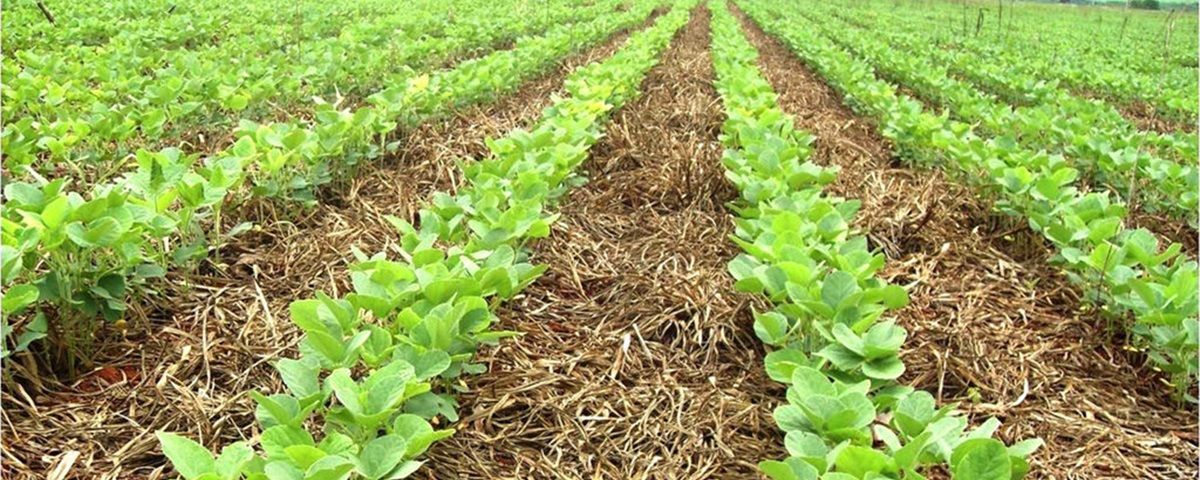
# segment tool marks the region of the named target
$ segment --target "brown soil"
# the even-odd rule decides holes
[[[547,273],[501,312],[501,329],[521,331],[525,335],[483,356],[490,373],[468,380],[469,391],[462,399],[465,418],[457,435],[433,448],[429,464],[435,478],[537,479],[754,478],[758,460],[782,456],[782,437],[770,417],[771,404],[784,393],[763,374],[760,342],[751,333],[750,298],[734,292],[725,264],[737,251],[727,238],[732,229],[731,216],[723,205],[737,194],[723,179],[718,134],[724,114],[715,90],[709,53],[709,13],[701,7],[642,85],[643,94],[616,115],[585,167],[592,180],[569,195],[550,238],[535,245],[534,260],[550,265]]]
[[[840,179],[831,189],[834,193],[864,201],[858,224],[890,259],[884,274],[891,282],[909,286],[912,303],[896,315],[908,330],[906,383],[931,391],[943,401],[959,401],[976,422],[992,415],[1004,421],[1000,436],[1009,441],[1037,436],[1047,443],[1033,458],[1033,478],[1194,478],[1197,474],[1197,413],[1194,406],[1175,405],[1159,376],[1139,366],[1144,359],[1124,351],[1096,316],[1081,310],[1077,294],[1057,270],[1046,263],[1050,252],[1030,229],[996,218],[970,192],[939,172],[896,168],[889,148],[868,123],[843,105],[840,96],[780,44],[753,25],[751,38],[761,51],[760,66],[781,96],[781,107],[796,116],[797,127],[816,134],[816,161],[841,167]]]
[[[40,389],[28,383],[28,372],[14,372],[24,382],[3,390],[3,465],[0,472],[5,479],[44,479],[56,468],[64,468],[62,479],[105,479],[158,478],[165,462],[153,433],[158,430],[177,432],[201,441],[214,450],[232,441],[249,439],[258,432],[248,391],[277,391],[283,388],[269,362],[294,355],[298,334],[288,319],[287,304],[318,292],[345,293],[348,287],[347,263],[353,262],[352,245],[369,254],[385,250],[397,237],[384,215],[411,218],[432,191],[451,189],[460,181],[455,160],[485,154],[485,137],[500,137],[512,129],[532,124],[561,88],[565,76],[577,67],[611,55],[629,35],[622,31],[599,46],[565,60],[558,67],[490,105],[469,108],[443,120],[425,124],[409,135],[400,153],[377,165],[369,166],[334,199],[292,221],[258,221],[264,225],[223,248],[215,273],[173,274],[167,284],[192,286],[185,290],[168,287],[139,316],[150,320],[133,323],[128,333],[102,332],[101,349],[95,356],[97,369],[67,386],[46,382]],[[278,218],[265,206],[247,218]]]

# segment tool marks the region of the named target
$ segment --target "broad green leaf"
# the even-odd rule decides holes
[[[38,289],[35,285],[29,284],[12,285],[4,291],[2,299],[0,299],[0,308],[6,316],[19,313],[24,309],[38,300],[40,294]]]
[[[793,373],[791,389],[795,389],[801,396],[818,395],[828,396],[832,397],[837,395],[837,391],[834,385],[825,374],[811,367],[803,366],[795,369]]]
[[[862,365],[862,369],[863,375],[873,379],[882,380],[894,380],[902,375],[905,371],[905,367],[902,361],[896,356],[892,356],[869,361]]]
[[[790,326],[788,319],[783,315],[776,312],[769,312],[755,315],[754,330],[760,340],[769,345],[782,345],[786,339]]]
[[[449,437],[454,433],[454,429],[437,430],[435,431],[429,422],[419,416],[411,414],[403,414],[396,417],[392,424],[391,433],[405,439],[406,443],[405,458],[415,458],[424,452],[433,442]]]
[[[909,299],[908,292],[902,287],[895,285],[887,285],[881,289],[882,296],[884,304],[888,309],[897,309],[905,307],[909,304]]]
[[[342,368],[335,371],[328,376],[325,381],[328,388],[332,389],[339,402],[351,412],[357,415],[365,413],[364,407],[360,395],[360,391],[357,384],[350,376],[349,370]]]
[[[397,480],[406,478],[417,472],[424,463],[424,461],[416,461],[410,460],[402,463],[390,472],[385,475],[384,479],[389,480]]]
[[[305,480],[304,472],[291,464],[289,460],[278,460],[267,464],[264,469],[265,475],[268,480]]]
[[[263,431],[260,442],[261,447],[266,454],[269,460],[285,459],[289,458],[286,451],[287,448],[296,445],[302,445],[311,446],[315,444],[310,433],[303,429],[298,427],[286,425],[274,426]]]
[[[216,472],[216,463],[211,453],[198,443],[184,437],[167,432],[155,432],[162,447],[164,455],[171,461],[172,465],[181,476],[188,480],[198,479],[203,475]]]
[[[873,449],[856,445],[850,445],[843,448],[834,463],[836,471],[849,474],[859,478],[865,478],[869,473],[893,474],[898,472],[898,468],[893,459],[883,453]]]
[[[345,453],[353,453],[352,450],[356,450],[357,446],[351,438],[343,434],[336,432],[328,432],[318,446],[323,452],[333,455]]]
[[[783,383],[790,384],[796,368],[802,366],[811,366],[811,362],[799,349],[791,348],[785,348],[767,354],[764,361],[766,370],[771,379]]]
[[[315,363],[302,359],[285,359],[277,361],[274,367],[279,371],[283,381],[290,391],[298,397],[304,398],[319,392],[320,388],[318,378],[320,369]]]
[[[300,407],[298,403],[293,397],[283,394],[278,394],[266,396],[258,392],[250,392],[250,396],[257,402],[256,416],[265,429],[278,425],[289,425],[300,426],[304,419],[299,417]]]
[[[359,454],[356,459],[358,472],[370,480],[378,480],[382,479],[399,464],[404,458],[407,448],[405,438],[398,435],[386,435],[377,438],[368,443]]]
[[[304,480],[344,480],[349,478],[355,466],[351,460],[343,457],[331,455],[320,459],[308,468],[305,473]]]
[[[770,478],[774,480],[818,480],[818,472],[814,467],[797,458],[790,458],[784,461],[766,461],[760,462],[758,466],[760,470]]]
[[[854,276],[848,273],[839,270],[833,272],[826,276],[822,285],[821,298],[824,303],[835,310],[839,308],[843,300],[860,291],[860,289]]]
[[[997,440],[989,438],[978,438],[964,441],[953,451],[951,459],[951,470],[953,478],[965,480],[1009,480],[1012,476],[1012,463],[1004,444]]]
[[[292,445],[284,449],[287,456],[292,462],[296,466],[302,470],[306,470],[313,464],[324,457],[328,456],[328,453],[312,445]]]
[[[863,365],[863,358],[859,355],[847,349],[840,344],[830,344],[817,353],[817,355],[828,360],[836,368],[844,372],[851,372]]]
[[[1026,439],[1015,443],[1007,448],[1008,453],[1012,456],[1022,458],[1026,458],[1033,453],[1043,445],[1044,445],[1044,441],[1039,438],[1034,438],[1032,439]]]
[[[68,237],[80,247],[89,248],[112,246],[124,232],[120,222],[112,217],[99,217],[88,223],[86,228],[82,222],[74,222],[67,225],[66,230]]]
[[[780,428],[787,432],[796,431],[802,431],[806,429],[809,423],[802,409],[794,405],[786,404],[788,405],[782,405],[775,409],[773,413],[773,417]]]

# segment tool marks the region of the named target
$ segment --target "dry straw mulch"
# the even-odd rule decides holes
[[[1163,117],[1152,104],[1142,101],[1135,101],[1123,102],[1119,101],[1114,103],[1122,115],[1141,130],[1162,133],[1173,133],[1178,132],[1197,133],[1197,123],[1189,122]],[[1084,95],[1091,98],[1104,98],[1101,96],[1085,92]]]
[[[723,109],[712,85],[713,75],[708,49],[709,13],[701,6],[642,84],[643,95],[616,114],[585,166],[591,180],[568,196],[551,237],[534,246],[534,260],[549,265],[549,272],[501,312],[501,328],[525,333],[483,357],[491,371],[468,381],[469,391],[463,398],[465,418],[458,435],[434,447],[429,464],[437,478],[531,479],[756,478],[756,461],[782,455],[782,438],[770,417],[771,403],[783,393],[762,372],[762,351],[750,328],[750,297],[735,293],[724,265],[737,252],[727,238],[733,223],[723,204],[737,194],[723,179],[718,138]]]

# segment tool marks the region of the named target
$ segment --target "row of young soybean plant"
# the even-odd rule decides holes
[[[954,42],[959,38],[944,32],[924,29],[904,22],[905,16],[901,12],[887,13],[854,8],[825,12],[857,28],[865,30],[895,46],[920,56],[926,61],[946,65],[950,73],[1015,106],[1052,106],[1060,111],[1054,115],[1046,114],[1040,121],[1054,123],[1054,127],[1079,131],[1087,126],[1106,133],[1109,148],[1120,151],[1129,147],[1150,149],[1165,158],[1186,162],[1200,155],[1200,141],[1194,133],[1182,131],[1161,132],[1142,130],[1110,103],[1078,95],[1059,81],[1045,79],[1034,66],[1045,62],[1023,63],[1008,57],[1010,50],[983,53],[954,48]],[[1138,168],[1149,169],[1150,160],[1138,159]],[[918,48],[919,45],[936,45],[940,48]],[[1045,57],[1052,54],[1043,50]]]
[[[1084,302],[1095,306],[1114,323],[1127,326],[1131,344],[1144,351],[1154,367],[1166,373],[1177,397],[1195,402],[1191,392],[1197,376],[1197,354],[1200,343],[1197,262],[1181,253],[1181,244],[1163,245],[1149,230],[1126,228],[1127,206],[1103,191],[1085,191],[1078,186],[1080,173],[1060,155],[1026,149],[1005,137],[989,137],[976,131],[978,127],[925,111],[921,102],[899,92],[896,86],[878,78],[870,65],[837,46],[793,6],[752,0],[738,2],[767,32],[780,39],[846,97],[847,103],[859,112],[874,118],[881,127],[881,133],[897,147],[899,155],[911,164],[942,169],[973,187],[1001,213],[1024,219],[1057,249],[1053,260],[1084,293]]]
[[[1061,83],[1069,88],[1125,105],[1144,102],[1161,116],[1188,123],[1194,123],[1198,112],[1196,72],[1196,36],[1176,32],[1196,30],[1195,17],[1176,16],[1173,22],[1168,15],[1157,12],[1123,13],[1092,9],[1080,12],[1054,7],[1034,6],[1036,21],[1027,23],[1032,28],[1022,32],[1007,25],[1003,30],[978,36],[961,30],[962,9],[957,6],[938,4],[923,5],[919,8],[887,8],[880,5],[865,5],[861,2],[835,2],[845,10],[872,16],[881,25],[899,25],[924,31],[938,31],[953,38],[953,49],[1008,68],[1031,71],[1040,81]],[[1005,8],[1005,18],[1010,18],[1009,9]],[[1175,34],[1166,36],[1167,30],[1173,30]],[[1019,5],[1015,12],[1026,9]],[[1081,16],[1092,17],[1084,21]]]
[[[19,175],[28,167],[44,175],[65,171],[85,183],[107,180],[121,160],[138,149],[155,150],[179,144],[186,138],[206,152],[223,146],[224,132],[236,128],[239,120],[262,121],[281,117],[303,118],[313,106],[313,96],[338,102],[339,97],[361,98],[459,55],[477,52],[560,23],[587,20],[607,11],[595,7],[565,8],[562,3],[527,12],[510,2],[455,0],[446,5],[428,3],[397,10],[394,4],[365,2],[354,6],[312,4],[297,8],[301,17],[281,23],[276,6],[264,1],[247,2],[247,15],[226,19],[222,32],[200,33],[215,27],[196,19],[221,18],[220,11],[207,10],[205,1],[184,6],[159,23],[131,26],[128,33],[110,39],[103,45],[59,44],[46,37],[42,41],[57,48],[33,45],[4,57],[3,79],[5,86],[4,167]],[[463,10],[450,22],[446,10]],[[198,134],[213,137],[197,143]]]
[[[526,243],[547,236],[556,215],[548,213],[569,188],[583,181],[576,171],[613,112],[638,94],[641,81],[680,28],[687,22],[692,3],[683,0],[646,30],[634,34],[612,57],[574,71],[565,82],[566,96],[547,108],[531,131],[516,130],[504,138],[489,142],[492,156],[463,167],[467,184],[454,195],[441,193],[420,213],[419,227],[394,219],[402,238],[400,259],[389,260],[382,253],[352,265],[354,292],[336,300],[322,294],[291,304],[291,319],[303,332],[299,358],[279,360],[275,365],[288,391],[269,395],[253,393],[262,430],[259,453],[241,442],[225,447],[216,459],[201,445],[174,434],[158,432],[163,449],[179,473],[188,480],[283,479],[399,479],[413,474],[423,463],[416,459],[434,442],[453,434],[453,429],[435,430],[429,419],[457,420],[455,396],[464,373],[481,373],[485,366],[471,362],[479,344],[493,343],[514,333],[491,330],[497,305],[519,292],[545,269],[530,263]]]
[[[974,34],[977,10],[969,10],[970,18],[965,18],[963,5],[939,4],[911,4],[897,7],[878,5],[868,6],[870,10],[881,13],[898,13],[901,20],[918,24],[921,28],[936,29],[961,35],[963,42],[970,41],[978,44],[989,43],[998,47],[1029,51],[1035,49],[1049,52],[1060,50],[1062,64],[1074,67],[1085,63],[1080,56],[1085,55],[1092,60],[1095,68],[1118,68],[1137,73],[1152,74],[1175,70],[1188,64],[1195,66],[1195,53],[1189,56],[1186,51],[1196,49],[1196,38],[1176,35],[1164,39],[1164,22],[1168,13],[1149,10],[1082,9],[1050,5],[1014,5],[1011,10],[1007,4],[1000,12],[986,11],[978,34]],[[850,6],[850,2],[837,2],[854,10],[860,10],[859,5]],[[1188,28],[1181,22],[1175,27],[1177,31]],[[1092,74],[1103,75],[1103,70],[1091,70]]]
[[[726,148],[723,161],[728,177],[742,194],[732,207],[738,217],[733,240],[745,251],[729,264],[738,290],[768,296],[775,308],[755,315],[754,331],[772,350],[764,361],[770,378],[788,385],[786,403],[774,411],[775,420],[786,433],[787,460],[760,462],[760,468],[775,480],[923,478],[918,470],[931,465],[946,464],[955,479],[1021,479],[1029,469],[1025,457],[1040,445],[1040,440],[1028,440],[1009,447],[990,437],[1000,424],[995,418],[968,432],[968,421],[950,406],[937,407],[932,394],[896,383],[905,369],[898,353],[907,333],[883,314],[908,304],[907,292],[876,277],[885,256],[870,252],[866,238],[850,227],[860,202],[827,196],[821,188],[836,178],[836,168],[818,166],[810,160],[812,135],[795,129],[791,118],[778,107],[776,95],[756,66],[757,53],[722,0],[712,0],[712,54],[719,92],[727,115],[721,140]]]
[[[94,185],[86,192],[73,192],[67,178],[10,181],[4,187],[4,202],[0,207],[3,302],[0,335],[5,337],[0,358],[27,348],[29,344],[49,335],[47,362],[73,376],[76,363],[90,355],[90,338],[103,321],[124,320],[128,302],[137,302],[153,282],[171,269],[192,269],[227,238],[250,225],[243,221],[231,231],[222,231],[222,215],[252,197],[268,197],[287,204],[316,202],[312,190],[329,182],[337,171],[348,178],[357,163],[376,159],[395,144],[396,128],[406,129],[434,117],[508,93],[568,55],[598,44],[615,32],[644,22],[659,1],[639,0],[626,11],[602,14],[594,20],[553,26],[544,35],[520,38],[515,46],[426,75],[374,94],[371,105],[351,112],[327,104],[310,124],[294,121],[261,125],[244,123],[240,138],[229,148],[203,159],[172,148],[157,152],[139,151],[134,169],[112,181]]]
[[[956,63],[939,48],[928,48],[929,40],[921,37],[902,38],[888,34],[884,26],[868,30],[856,28],[841,19],[832,7],[814,5],[801,13],[836,43],[867,62],[887,79],[909,87],[920,97],[945,109],[952,118],[968,123],[975,123],[980,131],[992,136],[1011,138],[1022,148],[1063,155],[1068,164],[1130,204],[1137,203],[1142,210],[1163,213],[1196,226],[1200,176],[1195,161],[1197,155],[1195,134],[1188,141],[1176,142],[1175,136],[1137,130],[1114,109],[1099,101],[1061,95],[1033,105],[1013,106],[963,80],[951,67]]]
[[[995,35],[985,36],[955,35],[955,49],[1011,67],[1032,70],[1039,79],[1062,83],[1070,88],[1128,106],[1143,102],[1157,114],[1173,120],[1194,124],[1200,106],[1196,81],[1196,40],[1194,35],[1177,35],[1177,31],[1195,31],[1195,17],[1176,16],[1177,24],[1164,14],[1146,12],[1145,16],[1127,16],[1103,22],[1104,12],[1095,12],[1094,22],[1065,23],[1053,21],[1071,12],[1051,7],[1051,11],[1039,12],[1037,23],[1039,32],[1027,32],[1023,35]],[[928,5],[915,12],[909,8],[887,8],[887,17],[881,18],[884,23],[895,22],[913,25],[923,29],[943,30],[947,19],[957,17],[961,14],[938,5]],[[1133,41],[1135,26],[1138,22],[1151,27],[1151,37],[1141,41]],[[941,19],[926,19],[930,11],[943,10]],[[1176,35],[1166,36],[1166,30],[1174,30]]]
[[[860,4],[844,5],[833,13],[839,19],[862,29],[905,43],[918,42],[922,39],[939,48],[924,49],[917,53],[931,56],[948,65],[955,75],[969,81],[1015,105],[1031,105],[1056,102],[1070,110],[1079,110],[1086,122],[1095,122],[1105,129],[1117,128],[1124,130],[1136,127],[1115,107],[1129,103],[1109,98],[1101,101],[1091,97],[1096,91],[1072,86],[1043,72],[1050,65],[1063,69],[1063,64],[1047,61],[1054,58],[1055,49],[1042,44],[1035,48],[1024,48],[1020,45],[989,44],[983,49],[969,49],[966,43],[979,44],[989,43],[978,38],[964,38],[958,34],[940,29],[930,29],[911,13],[903,10],[879,10]],[[1167,154],[1182,159],[1188,158],[1188,148],[1195,150],[1196,136],[1183,131],[1174,131],[1157,136],[1147,131],[1141,140],[1157,146]],[[1189,72],[1195,78],[1196,58],[1192,53],[1190,66],[1178,66],[1180,75]],[[1174,53],[1187,55],[1188,48],[1178,47]],[[1021,61],[1027,55],[1032,55],[1035,61]],[[1193,77],[1191,90],[1198,89]],[[1162,59],[1155,59],[1155,63],[1162,65]],[[1193,44],[1190,49],[1194,53],[1197,48]],[[1090,110],[1085,103],[1096,106]],[[1078,70],[1073,75],[1083,75]]]
[[[127,48],[134,45],[172,49],[181,48],[192,50],[215,48],[239,48],[219,45],[230,39],[221,35],[238,36],[252,34],[257,24],[259,33],[269,29],[271,34],[280,34],[275,28],[291,28],[295,40],[312,40],[338,34],[347,23],[361,16],[383,16],[396,12],[395,5],[381,0],[367,0],[354,4],[318,4],[312,1],[303,2],[301,9],[290,11],[286,17],[282,16],[278,5],[255,1],[247,2],[236,10],[214,0],[202,0],[170,10],[170,0],[115,0],[103,4],[95,3],[82,4],[70,9],[60,9],[46,4],[56,22],[51,24],[36,4],[19,4],[7,9],[0,38],[10,52],[27,51],[39,53],[61,48],[67,60],[85,55],[103,55],[108,48]],[[429,6],[426,0],[418,0],[414,6],[418,18]],[[325,16],[325,23],[316,21]],[[243,42],[251,39],[237,39]]]

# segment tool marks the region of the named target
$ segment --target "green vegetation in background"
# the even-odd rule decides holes
[[[1139,110],[1148,105],[1155,115],[1186,125],[1194,125],[1200,109],[1200,86],[1197,82],[1197,15],[1023,4],[1001,8],[1002,4],[957,4],[934,0],[900,0],[896,2],[871,1],[867,2],[836,1],[842,16],[862,24],[902,25],[906,28],[918,29],[934,39],[938,47],[987,58],[992,63],[1028,71],[1044,81],[1057,81],[1077,94],[1100,98],[1127,109]]]

